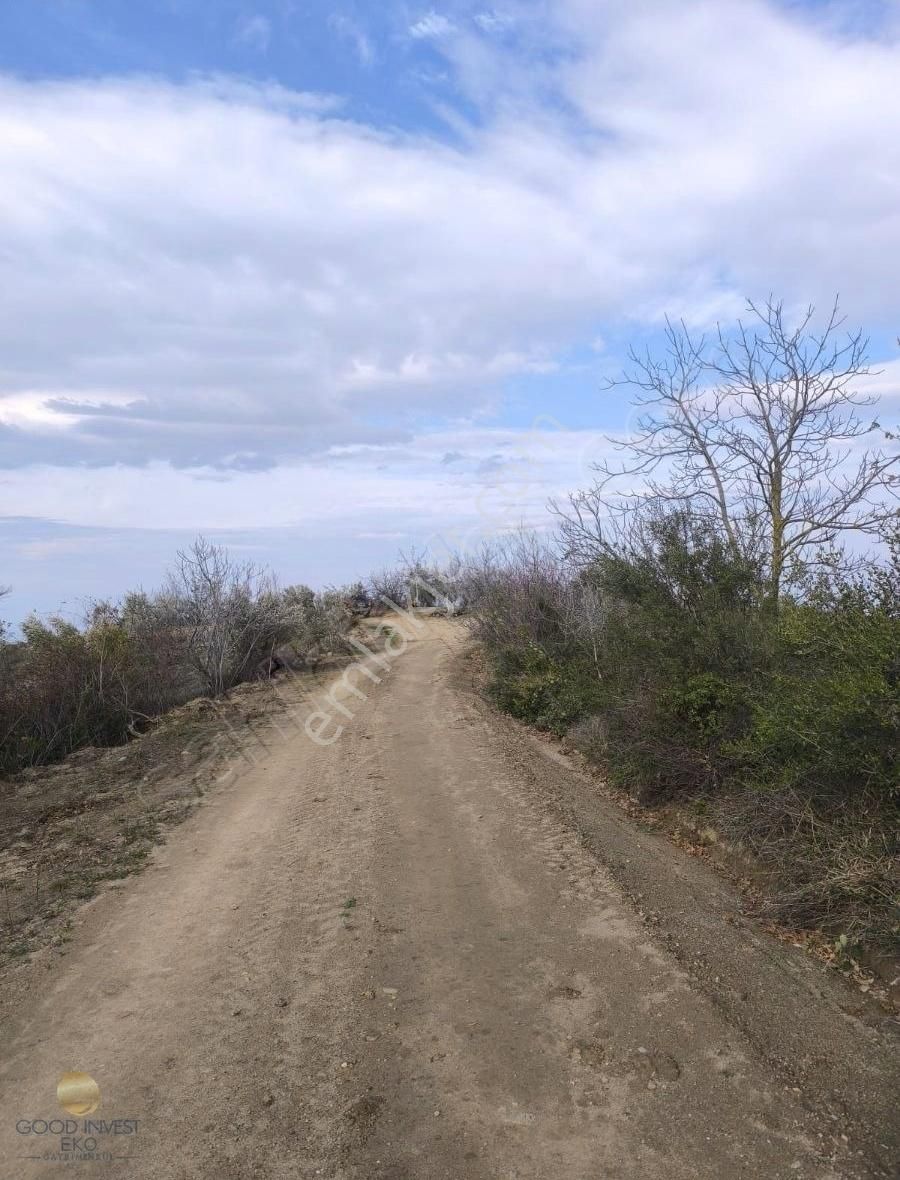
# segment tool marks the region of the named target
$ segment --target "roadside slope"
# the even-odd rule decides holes
[[[649,929],[609,869],[573,829],[571,803],[552,799],[569,768],[549,764],[523,734],[486,710],[461,678],[459,656],[468,641],[460,625],[433,620],[376,685],[360,680],[369,698],[348,697],[344,732],[334,746],[318,746],[298,731],[272,732],[266,757],[217,792],[171,836],[144,874],[84,906],[68,955],[43,954],[8,975],[2,1013],[4,1112],[1,1148],[16,1177],[59,1175],[60,1164],[25,1158],[55,1144],[15,1132],[16,1120],[56,1117],[55,1084],[64,1069],[86,1069],[102,1086],[102,1117],[139,1119],[138,1133],[114,1144],[128,1164],[80,1164],[80,1174],[141,1177],[343,1177],[359,1180],[633,1177],[859,1177],[889,1175],[892,1146],[871,1105],[863,1143],[854,1140],[853,1110],[827,1112],[826,1094],[800,1092],[731,1011],[706,994],[659,933]],[[695,883],[689,904],[713,964],[722,900]],[[872,1085],[891,1085],[887,1032],[869,1028],[861,1055]],[[664,890],[685,871],[678,853],[660,842],[652,872]],[[756,973],[764,949],[752,942],[743,967],[751,992],[764,1004],[768,976]],[[818,998],[804,993],[801,1005],[865,1030],[849,1013],[837,1016],[825,984]],[[832,1051],[809,1040],[808,1053]],[[790,1051],[804,1040],[802,1023]]]

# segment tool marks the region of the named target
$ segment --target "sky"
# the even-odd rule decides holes
[[[590,482],[592,465],[631,424],[627,394],[605,384],[619,373],[629,344],[654,347],[667,314],[701,330],[736,319],[747,297],[829,306],[837,292],[850,322],[867,330],[889,418],[900,405],[900,2],[748,0],[456,0],[436,6],[388,0],[2,0],[0,29],[0,584],[13,587],[0,612],[16,622],[32,609],[78,617],[91,599],[158,584],[176,551],[200,531],[275,569],[283,583],[344,583],[418,545],[438,556],[520,526],[548,527],[547,500]]]

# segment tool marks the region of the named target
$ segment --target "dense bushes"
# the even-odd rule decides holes
[[[137,711],[148,706],[141,689],[147,685],[131,638],[111,612],[102,610],[83,631],[56,617],[45,622],[32,618],[23,625],[24,642],[4,648],[0,703],[0,768],[7,770],[56,759],[83,744],[111,744],[124,740]]]
[[[426,559],[426,554],[413,551],[408,554],[401,553],[398,564],[373,573],[365,590],[366,600],[371,610],[380,613],[399,607],[403,608],[432,609],[450,615],[458,613],[464,604],[462,564],[457,557],[442,566]]]
[[[703,809],[734,840],[749,847],[778,879],[770,907],[778,918],[884,943],[896,936],[896,844],[900,803],[897,768],[900,662],[900,568],[896,546],[891,561],[846,571],[838,560],[816,565],[773,610],[763,570],[735,552],[709,520],[677,510],[648,514],[627,538],[602,550],[589,565],[571,569],[532,542],[521,542],[480,565],[471,578],[475,626],[492,659],[494,697],[508,712],[558,733],[568,732],[617,782],[648,802],[674,799]]]
[[[887,800],[898,791],[897,767],[898,683],[898,653],[900,649],[900,598],[895,587],[892,602],[878,602],[867,596],[863,582],[852,586],[841,580],[824,585],[814,600],[786,604],[777,622],[778,657],[754,685],[751,722],[746,735],[735,747],[752,781],[789,788],[815,786],[819,794],[856,795],[870,791]]]
[[[517,658],[508,651],[494,683],[494,696],[500,706],[513,715],[532,722],[560,736],[593,705],[600,706],[602,695],[590,667],[578,660],[554,659],[535,644],[529,644]]]
[[[649,518],[636,541],[599,555],[593,566],[581,574],[611,606],[596,641],[602,645],[605,692],[604,710],[609,751],[615,756],[615,778],[657,794],[713,787],[729,769],[731,745],[746,725],[749,707],[748,689],[755,670],[768,662],[771,640],[760,601],[762,591],[756,567],[733,553],[710,523],[676,512]]]
[[[117,604],[97,603],[80,627],[62,618],[29,618],[22,626],[22,637],[13,643],[0,625],[0,774],[54,761],[85,745],[107,746],[121,743],[168,709],[200,695],[216,696],[285,662],[314,667],[322,656],[341,650],[354,619],[390,605],[432,607],[451,612],[459,607],[461,591],[458,564],[439,569],[413,553],[396,569],[348,587],[317,592],[301,584],[280,589],[269,571],[232,558],[227,551],[200,537],[189,550],[179,553],[163,588],[154,593],[134,592]]]
[[[559,732],[590,712],[602,717],[606,745],[616,753],[617,772],[628,782],[661,789],[705,785],[714,773],[728,739],[733,738],[748,712],[744,683],[764,648],[755,569],[730,555],[710,526],[677,513],[649,520],[636,542],[601,554],[585,569],[573,571],[531,541],[521,541],[482,565],[471,579],[476,631],[494,657],[496,698],[513,713]]]
[[[180,554],[165,587],[155,594],[132,593],[119,604],[97,604],[81,628],[62,618],[25,620],[20,642],[0,642],[0,773],[52,762],[85,745],[107,746],[121,743],[161,713],[198,695],[220,695],[239,683],[270,670],[277,650],[285,645],[310,662],[338,646],[360,604],[361,589],[316,593],[302,585],[281,591],[267,572],[232,560],[226,552],[201,538],[189,551]]]
[[[164,586],[157,593],[134,592],[120,602],[95,604],[81,626],[60,617],[30,618],[22,625],[22,638],[12,642],[0,623],[0,774],[54,761],[85,745],[107,746],[121,743],[168,709],[200,695],[216,696],[285,662],[314,667],[321,657],[341,649],[354,619],[389,605],[431,607],[451,612],[460,606],[462,590],[458,563],[438,569],[413,552],[397,568],[346,588],[316,592],[302,584],[280,589],[269,571],[232,558],[227,551],[201,537],[186,551],[179,553]]]
[[[721,823],[780,875],[783,883],[771,911],[783,921],[803,925],[825,925],[852,938],[892,942],[900,930],[898,862],[900,823],[900,775],[898,771],[900,712],[900,582],[896,549],[892,564],[849,577],[834,570],[820,576],[802,600],[787,602],[777,622],[777,660],[754,684],[750,723],[735,748],[735,784],[745,789],[720,810]]]

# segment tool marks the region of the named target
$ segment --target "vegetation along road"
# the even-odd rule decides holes
[[[892,1103],[899,1081],[891,1029],[822,966],[752,928],[727,884],[666,841],[636,826],[554,748],[488,708],[473,686],[470,645],[463,624],[435,619],[421,625],[376,682],[356,670],[343,686],[340,738],[321,745],[299,728],[272,736],[266,756],[217,790],[157,851],[146,871],[84,905],[67,954],[40,953],[8,974],[3,1001],[2,1171],[18,1179],[63,1175],[66,1165],[45,1157],[60,1148],[56,1081],[66,1069],[90,1073],[100,1090],[98,1149],[120,1158],[78,1164],[78,1175],[145,1178],[347,1177],[356,1180],[585,1180],[589,1178],[888,1177],[899,1159]]]

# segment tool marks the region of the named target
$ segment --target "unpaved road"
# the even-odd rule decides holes
[[[0,1175],[17,1178],[77,1175],[142,1178],[346,1177],[355,1180],[552,1180],[889,1176],[896,1161],[896,1126],[891,1126],[892,1036],[886,1022],[859,1019],[844,1002],[843,984],[791,951],[727,924],[726,909],[737,904],[704,867],[590,800],[589,784],[480,703],[460,670],[461,626],[432,620],[363,700],[346,697],[350,718],[338,742],[323,748],[299,732],[272,733],[266,757],[217,791],[160,849],[147,871],[85,905],[66,956],[43,953],[8,977],[4,1000]],[[64,1070],[87,1070],[100,1084],[103,1103],[92,1119],[137,1119],[137,1133],[98,1136],[112,1161],[65,1163],[39,1158],[60,1148],[60,1134],[25,1133],[35,1120],[66,1117],[55,1101],[56,1080]],[[590,805],[597,839],[578,817]],[[614,841],[605,865],[602,840]]]

